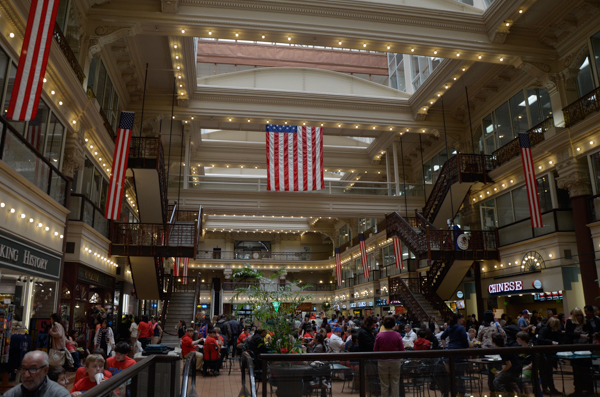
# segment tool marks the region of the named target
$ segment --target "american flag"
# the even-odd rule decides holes
[[[521,148],[522,160],[529,206],[531,218],[532,227],[542,228],[543,226],[540,204],[538,194],[536,177],[531,146],[529,136],[527,133],[519,133],[518,135],[519,143]]]
[[[178,277],[180,277],[181,273],[180,267],[181,265],[181,258],[177,258],[179,257],[175,258],[174,259],[174,263],[173,276]]]
[[[189,258],[185,257],[187,258],[182,258],[183,260],[183,265],[182,284],[188,284],[188,272],[189,262]]]
[[[338,247],[339,248],[335,248],[335,254],[336,272],[337,286],[342,286],[342,272],[341,265],[340,248]]]
[[[187,279],[188,275],[189,262],[189,258],[181,258],[177,257],[175,259],[173,276],[178,277],[183,277],[182,282],[182,284],[186,284],[188,283]],[[183,270],[181,267],[183,264]]]
[[[135,113],[133,112],[121,112],[119,127],[113,159],[112,170],[109,186],[105,215],[107,219],[119,220],[120,216],[123,193],[123,189],[127,167],[128,157]]]
[[[43,80],[45,73],[54,30],[56,16],[59,6],[59,0],[32,0],[25,35],[21,50],[17,72],[7,114],[7,118],[14,120],[31,120],[37,113],[42,90]]]
[[[366,279],[370,278],[370,276],[368,260],[366,249],[365,237],[363,233],[359,233],[358,238],[359,236],[359,243],[361,254],[361,259],[363,271],[364,278]]]
[[[277,125],[267,124],[266,129],[266,155],[268,175],[267,190],[272,191],[312,191],[324,189],[323,166],[323,141],[322,128],[316,127]]]
[[[44,119],[47,114],[43,111],[38,111],[35,118],[29,122],[28,127],[25,138],[27,141],[39,151],[41,150],[42,132],[42,127]]]
[[[394,236],[393,240],[393,244],[395,260],[395,265],[396,269],[404,269],[402,253],[402,248],[400,239]]]

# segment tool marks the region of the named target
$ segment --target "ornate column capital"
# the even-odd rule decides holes
[[[556,165],[559,176],[557,179],[557,183],[559,188],[568,190],[571,198],[586,195],[592,195],[590,174],[589,173],[589,169],[585,161],[572,158]]]
[[[229,267],[223,270],[224,276],[224,277],[226,280],[230,280],[232,276],[233,273],[233,269]]]
[[[64,158],[62,166],[62,172],[67,176],[72,178],[76,170],[81,170],[84,168],[85,158],[85,148],[84,135],[83,131],[79,130],[68,134],[65,144],[64,154]]]

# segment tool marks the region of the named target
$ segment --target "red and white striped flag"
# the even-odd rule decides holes
[[[369,267],[367,254],[366,249],[365,237],[363,233],[359,233],[358,238],[359,236],[359,243],[361,254],[361,259],[363,271],[363,274],[365,279],[369,279],[370,277]]]
[[[59,0],[32,0],[24,40],[21,50],[17,72],[6,117],[10,119],[23,121],[30,120],[37,114],[47,62],[52,40],[56,17],[59,6]]]
[[[174,258],[174,263],[173,276],[178,277],[180,277],[181,273],[180,267],[181,265],[181,258],[177,257],[178,258]]]
[[[43,134],[44,118],[48,115],[43,111],[37,112],[36,117],[28,123],[28,128],[26,132],[25,138],[36,150],[41,151],[41,147],[43,136]]]
[[[121,112],[119,127],[113,159],[112,172],[110,180],[105,213],[105,219],[120,220],[121,206],[123,195],[123,189],[127,167],[129,150],[135,114],[134,112]]]
[[[395,237],[391,240],[393,240],[393,244],[395,260],[395,265],[396,269],[404,269],[402,253],[402,248],[400,238]]]
[[[267,124],[266,129],[266,136],[267,184],[267,191],[312,191],[324,189],[323,164],[323,142],[322,127],[275,125]]]
[[[521,148],[522,160],[526,185],[532,227],[542,228],[543,224],[537,186],[537,182],[535,174],[535,167],[534,167],[532,151],[529,136],[529,134],[525,133],[519,133],[518,135],[519,143]]]
[[[335,256],[336,272],[337,286],[342,286],[342,276],[341,261],[340,248],[338,247],[339,248],[335,248]]]
[[[187,258],[182,258],[183,260],[183,265],[182,284],[188,284],[188,272],[189,262],[189,258],[185,257]]]

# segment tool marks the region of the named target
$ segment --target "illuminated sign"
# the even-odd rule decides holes
[[[357,303],[350,303],[350,308],[356,308],[357,307]]]
[[[358,307],[367,307],[367,302],[363,301],[364,302],[358,302]]]
[[[495,284],[491,284],[488,288],[488,292],[491,294],[506,292],[519,291],[523,290],[523,281],[511,281],[509,282],[499,283]]]
[[[533,294],[534,300],[543,301],[551,301],[562,300],[563,298],[562,291],[556,291],[552,292],[544,292]]]
[[[379,299],[375,301],[375,305],[378,306],[386,306],[388,305],[387,300],[388,299]]]

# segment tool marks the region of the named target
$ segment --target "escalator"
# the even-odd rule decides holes
[[[455,217],[453,202],[460,205],[474,183],[488,181],[487,172],[493,168],[491,156],[458,154],[445,163],[421,214],[415,210],[415,217],[403,217],[397,212],[386,215],[387,238],[398,237],[416,257],[417,261],[428,261],[428,269],[425,274],[407,285],[401,280],[391,280],[390,291],[390,299],[410,301],[422,318],[431,317],[423,304],[417,304],[422,301],[421,294],[443,317],[452,313],[444,301],[452,296],[475,260],[498,260],[497,231],[469,230],[465,231],[445,229],[447,219]],[[397,291],[397,295],[392,297],[392,291]]]

